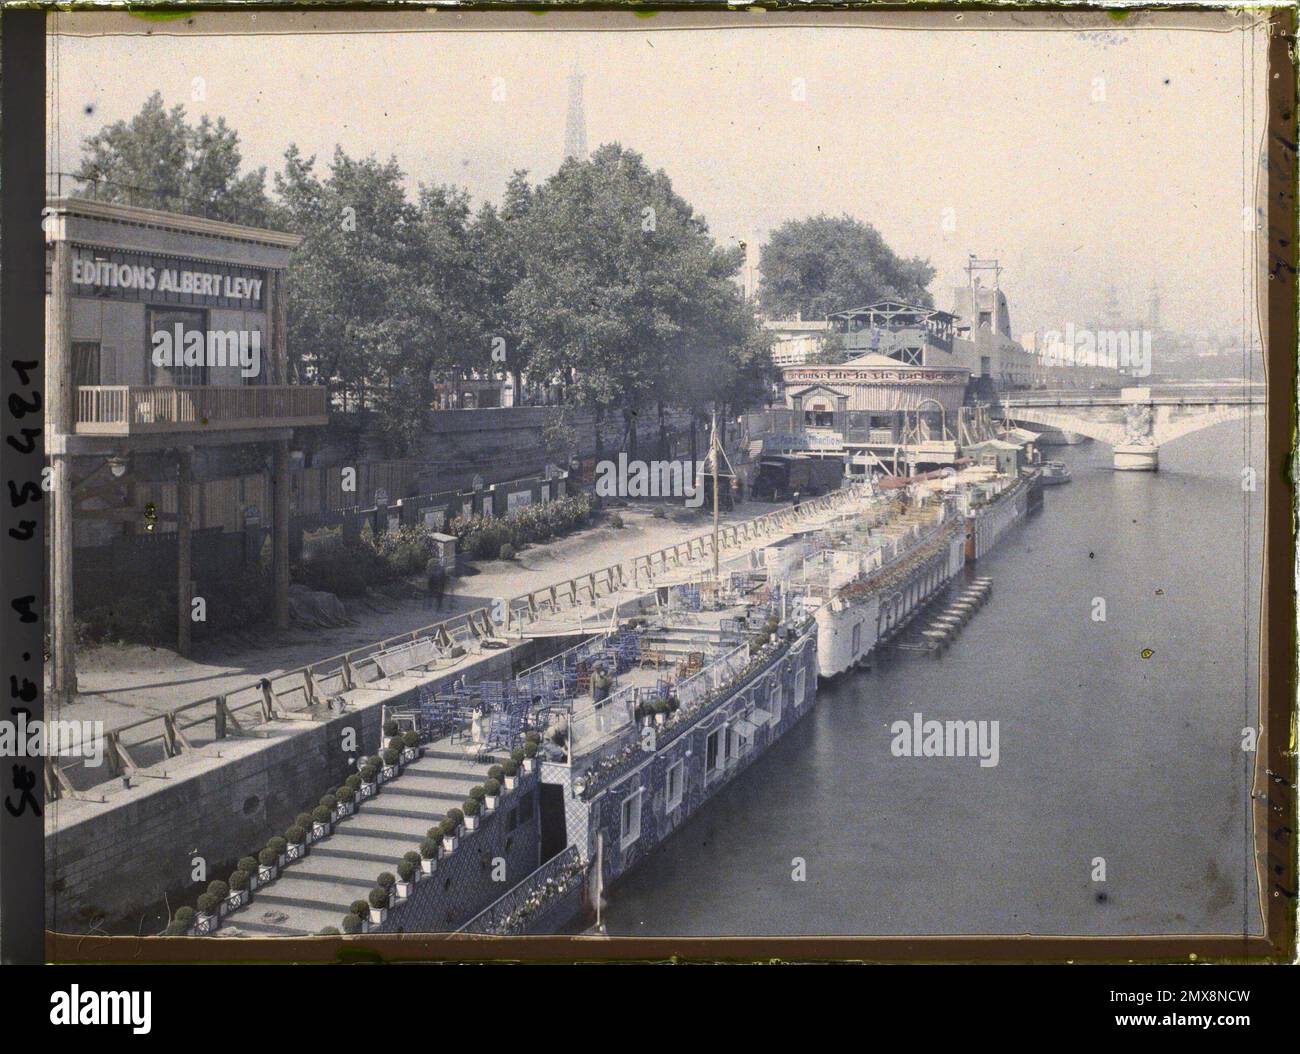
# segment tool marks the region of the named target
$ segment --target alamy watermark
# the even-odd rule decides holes
[[[152,363],[157,368],[195,367],[205,366],[211,368],[239,367],[241,376],[248,378],[260,374],[261,358],[261,330],[209,330],[187,329],[179,322],[172,326],[156,329],[152,336]]]
[[[891,755],[898,757],[978,757],[980,767],[996,767],[999,760],[999,722],[995,720],[927,720],[917,711],[910,721],[900,719],[891,724]]]
[[[1042,356],[1045,365],[1094,366],[1115,369],[1135,377],[1147,376],[1151,373],[1152,333],[1148,330],[1103,330],[1075,329],[1073,323],[1067,323],[1064,331],[1048,330],[1043,337]]]
[[[619,453],[617,461],[605,460],[598,463],[595,470],[595,492],[601,497],[643,498],[662,497],[683,498],[687,508],[699,508],[706,498],[703,483],[703,462],[693,462],[689,460],[657,461],[628,460],[626,453]]]
[[[15,720],[0,721],[0,757],[80,757],[85,759],[87,766],[97,768],[103,761],[105,735],[102,721],[56,721],[28,720],[25,714],[20,712]]]

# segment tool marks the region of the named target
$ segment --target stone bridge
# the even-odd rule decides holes
[[[1074,390],[1008,393],[1001,399],[1002,416],[1010,421],[1042,425],[1087,436],[1112,446],[1114,469],[1133,471],[1157,471],[1159,447],[1198,430],[1265,412],[1266,396],[1264,385],[1239,383],[1230,385],[1158,386],[1086,393]]]

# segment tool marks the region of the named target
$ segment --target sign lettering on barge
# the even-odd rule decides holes
[[[72,281],[75,295],[94,298],[250,310],[262,310],[265,285],[264,270],[203,261],[191,261],[116,250],[98,250],[74,245],[72,255]]]

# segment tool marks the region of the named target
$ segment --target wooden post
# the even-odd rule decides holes
[[[180,656],[189,656],[191,649],[191,633],[192,623],[191,612],[192,592],[190,496],[191,484],[192,452],[191,448],[181,448],[178,453],[177,500],[177,651]]]
[[[60,451],[51,454],[51,555],[49,575],[51,618],[52,703],[56,706],[72,701],[77,691],[75,651],[71,458]],[[73,292],[71,282],[71,251],[67,241],[60,239],[54,242],[46,368],[47,428],[57,438],[75,432],[74,393],[72,383],[70,300]]]
[[[289,586],[289,557],[288,553],[289,523],[289,472],[288,439],[281,439],[274,442],[273,487],[272,558],[274,586],[274,625],[277,630],[286,630],[289,624],[288,590]]]

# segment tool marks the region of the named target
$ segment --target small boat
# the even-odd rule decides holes
[[[1071,478],[1070,469],[1061,461],[1045,461],[1041,463],[1041,473],[1040,480],[1042,485],[1047,486],[1059,485],[1070,482]]]

